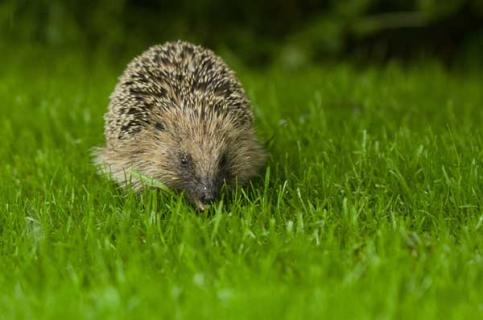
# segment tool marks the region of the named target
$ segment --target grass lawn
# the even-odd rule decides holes
[[[107,107],[107,99],[125,63],[108,63],[108,57],[24,50],[4,54],[0,77],[0,318],[68,318],[131,319],[147,318],[240,319],[286,318],[341,319],[483,319],[483,310],[483,125],[483,77],[476,74],[449,73],[433,62],[405,68],[393,64],[383,68],[359,68],[346,65],[309,68],[297,71],[274,68],[264,72],[236,69],[255,107],[257,129],[271,156],[266,168],[252,185],[227,194],[209,213],[199,214],[182,198],[150,190],[138,195],[118,189],[111,181],[97,175],[90,158],[90,149],[103,143],[103,114]]]

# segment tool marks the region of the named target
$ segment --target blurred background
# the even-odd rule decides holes
[[[260,67],[278,64],[293,69],[317,63],[329,63],[334,61],[349,60],[359,63],[382,64],[392,60],[408,61],[431,58],[441,60],[444,65],[478,68],[483,66],[483,0],[350,0],[346,1],[298,0],[237,1],[215,0],[180,0],[172,1],[150,0],[86,1],[73,0],[1,0],[0,5],[0,31],[2,50],[14,47],[45,47],[57,50],[80,50],[88,54],[102,52],[113,58],[125,59],[144,50],[149,45],[175,39],[185,39],[208,46],[249,66]]]

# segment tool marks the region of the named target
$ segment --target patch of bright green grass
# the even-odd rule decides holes
[[[483,94],[481,77],[447,73],[436,65],[358,69],[349,66],[317,67],[307,70],[258,72],[238,70],[255,108],[257,128],[271,155],[267,169],[249,186],[229,194],[207,214],[199,214],[181,197],[151,190],[139,196],[119,190],[113,183],[97,175],[90,159],[90,149],[103,143],[103,116],[109,95],[123,66],[107,64],[108,59],[18,52],[1,68],[0,86],[0,318],[73,318],[128,319],[153,318],[258,319],[262,318],[453,319],[477,319],[483,316],[483,271],[482,152]]]

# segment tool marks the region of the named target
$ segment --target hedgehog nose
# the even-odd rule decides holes
[[[203,191],[200,196],[200,200],[204,205],[209,204],[215,200],[215,195],[213,192],[209,191]]]
[[[209,183],[204,183],[201,188],[199,195],[199,201],[206,205],[209,204],[215,200],[216,196],[216,192],[215,187],[213,184],[208,182]]]

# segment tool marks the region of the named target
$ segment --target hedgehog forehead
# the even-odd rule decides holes
[[[227,148],[228,140],[222,132],[212,131],[207,128],[195,128],[183,128],[178,137],[178,144],[182,152],[189,153],[194,159],[209,159],[215,157],[215,158]]]
[[[208,109],[204,110],[193,108],[172,108],[165,111],[162,116],[165,132],[169,137],[171,147],[171,151],[175,157],[179,157],[188,154],[192,159],[196,167],[200,167],[202,171],[211,170],[219,160],[224,153],[228,152],[233,141],[236,141],[238,136],[243,134],[243,130],[237,127],[230,114],[219,114]]]

